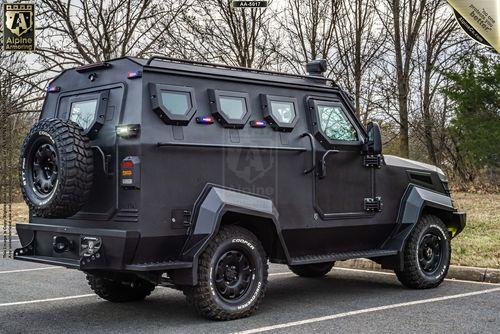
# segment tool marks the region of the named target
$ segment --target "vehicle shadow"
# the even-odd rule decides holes
[[[359,301],[374,296],[400,294],[404,289],[391,279],[384,280],[365,277],[353,277],[343,274],[332,273],[321,279],[302,278],[291,275],[274,276],[270,280],[266,296],[259,311],[250,318],[229,322],[213,322],[200,317],[187,305],[182,292],[166,288],[159,288],[144,301],[140,302],[118,304],[105,301],[96,297],[83,298],[69,301],[39,304],[1,310],[6,311],[4,316],[0,316],[0,327],[9,332],[30,332],[29,324],[36,324],[36,331],[57,332],[61,331],[86,332],[108,331],[113,332],[128,332],[132,331],[147,332],[167,331],[172,332],[194,332],[199,333],[219,331],[228,332],[264,322],[268,323],[284,315],[295,318],[302,318],[304,309],[327,308],[328,312],[344,312],[359,307]],[[21,317],[22,322],[16,320]]]

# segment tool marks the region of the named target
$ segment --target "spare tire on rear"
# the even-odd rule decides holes
[[[22,194],[32,213],[40,217],[62,218],[71,216],[78,212],[86,203],[91,189],[93,178],[93,154],[88,137],[84,135],[84,130],[77,124],[69,120],[53,119],[42,119],[32,128],[25,139],[21,149],[20,162],[20,177]]]

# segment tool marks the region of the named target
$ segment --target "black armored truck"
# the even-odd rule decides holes
[[[417,289],[437,287],[446,275],[450,261],[450,240],[465,227],[465,214],[457,212],[452,203],[446,176],[435,166],[383,154],[379,125],[371,122],[365,129],[356,117],[350,96],[334,82],[324,77],[326,61],[314,61],[306,65],[307,75],[297,75],[155,56],[149,60],[127,57],[88,65],[64,71],[50,83],[40,118],[28,134],[21,149],[20,168],[21,189],[30,210],[29,224],[17,224],[17,230],[22,246],[14,252],[15,259],[62,266],[83,271],[96,295],[113,302],[142,300],[158,285],[181,289],[198,312],[211,319],[226,320],[248,316],[257,309],[265,293],[268,275],[268,262],[287,264],[295,274],[305,277],[325,276],[337,261],[366,257],[394,271],[403,285]]]

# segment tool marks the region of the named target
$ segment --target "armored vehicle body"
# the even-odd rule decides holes
[[[64,71],[50,83],[40,119],[27,136],[22,147],[20,165],[21,189],[30,209],[29,223],[16,226],[23,247],[15,250],[15,259],[63,266],[84,271],[92,288],[103,299],[120,302],[144,299],[158,284],[182,289],[198,313],[213,319],[226,320],[248,316],[257,309],[266,291],[268,262],[287,264],[294,273],[307,278],[327,275],[336,261],[358,258],[368,258],[394,270],[403,285],[414,288],[429,288],[439,285],[447,273],[450,260],[450,240],[465,227],[465,215],[453,208],[446,177],[440,169],[426,164],[383,154],[378,124],[372,123],[365,129],[356,117],[349,96],[332,81],[324,77],[325,61],[307,63],[308,75],[295,75],[159,57],[146,60],[126,57]]]

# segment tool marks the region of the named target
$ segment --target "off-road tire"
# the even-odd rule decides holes
[[[426,215],[421,217],[411,233],[404,247],[404,266],[403,270],[395,270],[398,279],[405,287],[416,289],[425,289],[438,287],[446,276],[448,271],[451,255],[450,235],[444,223],[437,217],[433,215]],[[440,244],[442,241],[440,260],[435,273],[426,273],[419,262],[419,248],[423,237],[429,233],[434,234],[439,238]]]
[[[100,274],[86,273],[88,283],[93,291],[100,297],[111,302],[121,303],[124,302],[140,301],[147,297],[155,289],[155,285],[149,282],[131,275],[126,276],[109,274]]]
[[[93,154],[88,137],[84,135],[83,129],[77,124],[69,120],[55,119],[42,119],[30,130],[23,143],[20,156],[20,178],[22,194],[32,213],[40,217],[64,218],[74,215],[83,207],[87,200],[92,186],[94,165]],[[33,173],[33,162],[36,157],[37,151],[41,146],[46,144],[52,148],[55,156],[54,163],[57,172],[55,184],[49,194],[43,194],[36,189]]]
[[[315,278],[323,277],[330,272],[336,262],[325,262],[323,263],[317,263],[301,265],[297,265],[289,266],[289,269],[295,274],[302,277]]]
[[[268,276],[268,267],[266,254],[261,244],[255,235],[242,227],[230,225],[222,228],[212,241],[210,241],[203,253],[200,256],[198,266],[198,285],[193,287],[184,287],[184,293],[187,298],[188,304],[192,305],[198,314],[213,320],[230,320],[247,317],[257,310],[265,294]],[[223,299],[217,289],[215,281],[216,274],[215,269],[223,254],[234,249],[242,251],[254,262],[254,268],[250,285],[239,301],[231,303]]]

